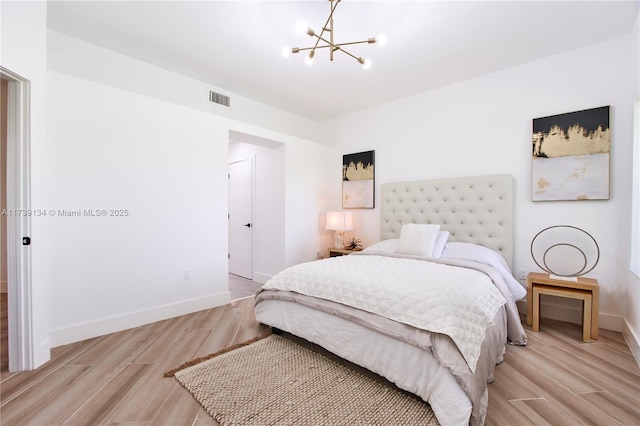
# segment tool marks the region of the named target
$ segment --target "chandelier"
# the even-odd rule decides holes
[[[377,37],[372,37],[365,40],[342,43],[334,43],[334,22],[333,17],[337,6],[341,0],[329,0],[330,4],[330,13],[319,35],[314,30],[306,25],[306,23],[300,22],[296,25],[298,32],[315,38],[315,44],[311,47],[300,48],[296,47],[292,48],[286,47],[281,48],[283,56],[288,57],[292,54],[298,53],[302,51],[309,51],[308,55],[305,57],[305,61],[308,65],[312,64],[317,49],[328,48],[330,61],[334,60],[334,52],[340,51],[353,58],[362,65],[365,70],[371,68],[371,60],[356,56],[344,49],[344,46],[359,44],[371,44],[378,43],[380,46],[386,44],[386,35],[380,35]],[[328,40],[326,37],[325,33],[328,33]],[[322,42],[327,44],[320,44]]]

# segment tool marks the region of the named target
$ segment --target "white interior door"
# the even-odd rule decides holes
[[[252,239],[253,175],[253,159],[250,159],[229,164],[229,272],[248,279],[253,279]]]

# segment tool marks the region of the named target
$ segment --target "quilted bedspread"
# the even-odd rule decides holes
[[[492,325],[497,310],[507,302],[487,274],[475,269],[415,259],[370,255],[355,256],[351,255],[295,265],[277,274],[263,286],[261,290],[275,290],[290,291],[336,302],[369,312],[428,331],[445,334],[451,338],[460,351],[471,371],[475,370],[486,328]]]

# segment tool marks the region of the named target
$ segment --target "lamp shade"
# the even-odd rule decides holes
[[[338,211],[330,211],[326,213],[326,230],[345,231],[353,230],[353,223],[352,212]]]

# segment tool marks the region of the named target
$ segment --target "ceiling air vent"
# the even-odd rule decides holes
[[[218,104],[228,107],[230,107],[230,97],[210,90],[209,95],[209,101]]]

